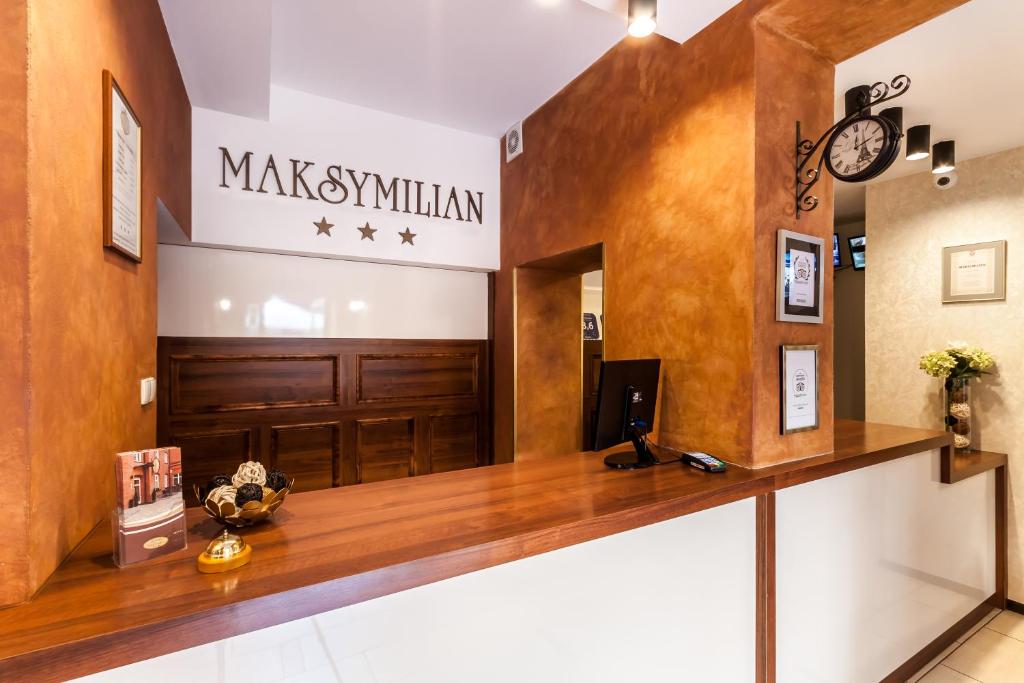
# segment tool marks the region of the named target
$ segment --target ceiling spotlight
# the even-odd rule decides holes
[[[657,21],[657,0],[628,0],[628,31],[629,35],[639,38],[648,36],[656,30]]]
[[[902,136],[904,131],[903,124],[903,107],[893,107],[882,110],[879,114],[880,116],[889,120],[894,124]]]
[[[956,169],[955,156],[955,143],[952,139],[936,143],[933,147],[932,152],[933,157],[932,162],[932,172],[936,174],[947,173]]]
[[[907,142],[906,159],[910,161],[923,159],[928,157],[930,153],[930,125],[917,125],[909,128],[907,132]]]

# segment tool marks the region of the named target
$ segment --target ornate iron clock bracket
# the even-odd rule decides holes
[[[846,125],[866,110],[905,94],[910,88],[910,78],[905,75],[898,75],[888,84],[880,81],[873,84],[868,91],[858,95],[858,108],[830,127],[820,136],[816,142],[802,137],[800,121],[796,121],[796,165],[795,202],[796,218],[800,217],[801,213],[814,210],[818,205],[818,198],[809,192],[819,180],[824,162],[823,144],[827,141],[834,131]],[[812,160],[820,153],[815,164]]]

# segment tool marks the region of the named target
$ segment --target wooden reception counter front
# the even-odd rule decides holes
[[[854,422],[837,422],[834,453],[760,470],[732,467],[723,475],[709,475],[677,464],[633,472],[609,471],[598,454],[588,453],[293,495],[271,523],[242,532],[254,549],[253,563],[231,573],[204,576],[195,570],[195,557],[219,528],[199,509],[189,510],[189,547],[152,563],[118,571],[111,562],[108,525],[101,523],[30,602],[0,611],[0,680],[63,680],[335,610],[343,614],[368,603],[390,611],[378,640],[400,639],[410,623],[424,626],[414,637],[429,640],[437,633],[489,633],[544,669],[598,665],[605,676],[628,674],[603,658],[614,653],[617,665],[635,668],[636,656],[659,672],[701,673],[708,680],[814,680],[820,667],[847,668],[858,681],[904,674],[1005,599],[1005,456],[979,453],[959,470],[945,433]],[[843,622],[875,630],[852,651]],[[423,622],[423,604],[430,603],[441,611]],[[413,610],[406,604],[417,595],[429,599]],[[464,648],[465,667],[472,668],[473,647]],[[363,621],[359,637],[371,639],[372,628]],[[467,594],[474,596],[473,606],[457,607]]]

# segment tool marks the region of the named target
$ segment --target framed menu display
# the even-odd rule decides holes
[[[782,345],[780,349],[781,420],[780,430],[783,435],[817,429],[819,424],[818,377],[818,345]]]
[[[823,239],[786,230],[778,230],[777,277],[777,312],[776,319],[780,321],[810,323],[822,323],[823,317],[824,267],[823,263],[824,245]]]
[[[971,302],[995,300],[1006,300],[1006,241],[987,242],[943,248],[943,303]]]
[[[141,154],[142,137],[141,124],[111,73],[105,70],[103,74],[104,86],[103,178],[104,204],[104,245],[139,263],[142,259],[141,188],[142,173]]]

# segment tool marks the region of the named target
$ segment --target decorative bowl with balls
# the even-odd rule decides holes
[[[252,461],[242,462],[235,474],[230,477],[222,474],[214,476],[205,488],[194,487],[197,499],[202,502],[204,510],[220,523],[236,527],[250,526],[268,519],[282,505],[294,482],[278,469],[267,472],[261,463]]]

